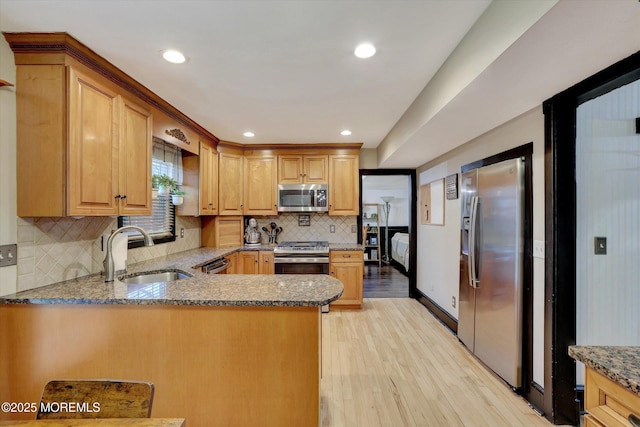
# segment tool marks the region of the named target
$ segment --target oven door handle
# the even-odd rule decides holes
[[[218,262],[210,264],[203,266],[203,272],[207,273],[208,274],[217,274],[228,269],[230,266],[230,260],[226,258],[221,261],[223,262]]]
[[[329,264],[329,257],[304,257],[300,258],[282,257],[274,257],[274,263],[279,264],[305,263],[312,264]]]

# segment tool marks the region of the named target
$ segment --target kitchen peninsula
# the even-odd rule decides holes
[[[585,364],[586,375],[585,388],[585,427],[594,426],[618,426],[637,425],[640,418],[640,347],[635,346],[570,346],[568,352],[570,357]],[[636,424],[631,424],[632,419]]]
[[[118,280],[107,284],[100,275],[88,276],[0,298],[0,401],[38,402],[45,383],[52,379],[69,378],[105,378],[152,381],[155,387],[152,417],[185,417],[188,426],[278,425],[317,426],[319,419],[320,342],[320,307],[340,297],[344,289],[341,281],[325,275],[206,275],[197,268],[220,256],[224,249],[201,248],[132,265],[127,276],[149,271],[181,271],[192,277],[173,281],[134,285]],[[1,419],[33,419],[33,413],[3,414]]]

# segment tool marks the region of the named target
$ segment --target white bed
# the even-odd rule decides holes
[[[409,233],[395,233],[391,240],[391,255],[394,260],[403,265],[406,271],[410,270],[409,269]]]

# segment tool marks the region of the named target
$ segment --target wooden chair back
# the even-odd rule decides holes
[[[91,380],[58,380],[50,381],[44,388],[36,419],[71,419],[94,418],[150,418],[155,385],[149,382],[133,381],[99,380],[89,379]]]

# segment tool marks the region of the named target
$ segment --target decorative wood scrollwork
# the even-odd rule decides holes
[[[187,144],[190,144],[190,142],[187,138],[185,134],[179,129],[175,128],[177,129],[165,130],[166,134],[171,136]]]

